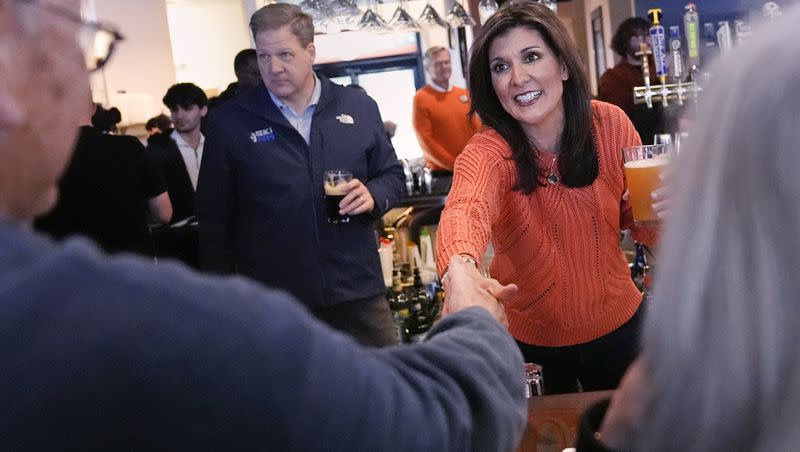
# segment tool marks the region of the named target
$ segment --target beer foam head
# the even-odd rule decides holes
[[[342,183],[335,185],[330,182],[326,182],[324,185],[325,194],[331,196],[344,196],[346,193],[345,188],[346,184]]]
[[[625,168],[649,168],[662,166],[668,164],[668,158],[665,156],[658,156],[653,158],[647,159],[636,160],[624,163]]]

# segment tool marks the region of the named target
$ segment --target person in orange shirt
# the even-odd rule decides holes
[[[431,82],[416,92],[413,101],[413,126],[428,166],[442,176],[448,176],[452,173],[455,160],[471,137],[480,129],[481,125],[477,117],[469,117],[470,106],[468,92],[463,88],[453,86],[450,82],[452,71],[450,52],[445,47],[435,46],[428,49],[424,56],[424,65]]]
[[[638,335],[643,314],[642,295],[631,279],[628,264],[619,243],[621,229],[632,229],[636,240],[648,242],[643,231],[635,228],[627,197],[621,149],[642,142],[626,114],[618,107],[591,99],[579,51],[562,23],[550,9],[538,2],[509,2],[490,18],[478,33],[470,52],[469,83],[473,112],[478,112],[486,128],[474,136],[456,160],[453,184],[439,226],[437,238],[437,262],[442,275],[452,256],[461,255],[464,260],[478,264],[490,242],[496,253],[490,267],[490,274],[504,284],[513,283],[520,287],[517,295],[505,303],[511,334],[515,337],[526,361],[543,365],[545,394],[614,388],[638,352]],[[663,196],[655,210],[663,214],[667,203]]]

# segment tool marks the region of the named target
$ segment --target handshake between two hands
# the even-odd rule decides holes
[[[445,316],[473,306],[478,306],[487,310],[502,324],[507,326],[508,322],[502,302],[510,299],[516,295],[518,288],[515,284],[503,285],[494,279],[482,276],[474,264],[465,260],[460,256],[453,256],[449,263],[448,269],[442,281],[446,294],[442,315]],[[598,436],[599,440],[608,446],[622,449],[630,445],[630,441],[648,400],[644,361],[640,358],[630,367],[617,390],[607,411]]]
[[[508,322],[502,302],[510,299],[516,295],[518,288],[515,284],[503,285],[496,280],[482,276],[474,264],[466,261],[460,256],[453,256],[449,263],[448,269],[442,281],[446,296],[442,312],[443,316],[474,306],[482,307],[490,313],[502,324],[507,326]]]

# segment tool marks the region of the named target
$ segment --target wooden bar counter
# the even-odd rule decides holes
[[[610,398],[614,391],[599,391],[535,397],[529,398],[528,411],[528,425],[518,448],[518,452],[560,452],[565,448],[574,447],[575,443],[580,416],[587,407],[600,400]]]

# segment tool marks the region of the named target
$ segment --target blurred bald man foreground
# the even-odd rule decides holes
[[[353,340],[322,325],[287,295],[235,278],[224,279],[199,276],[176,264],[154,266],[133,257],[110,258],[82,239],[56,245],[32,233],[27,225],[34,216],[48,210],[57,199],[57,181],[68,161],[89,91],[86,71],[103,65],[120,36],[115,30],[81,20],[78,1],[0,0],[0,171],[0,362],[0,436],[5,450],[71,449],[132,450],[405,450],[512,450],[521,436],[525,420],[521,355],[501,322],[506,317],[496,298],[510,297],[517,288],[479,277],[472,266],[454,259],[448,278],[447,316],[432,329],[425,344],[377,350],[359,347]],[[80,36],[87,53],[75,41]]]

